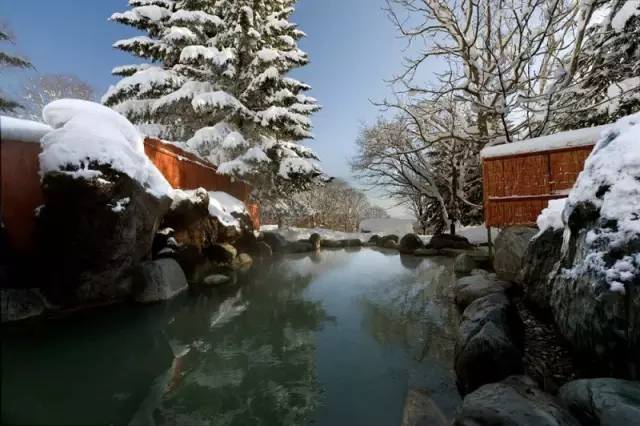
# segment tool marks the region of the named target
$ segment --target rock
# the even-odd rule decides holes
[[[343,247],[362,247],[363,245],[362,241],[358,239],[346,239],[341,241]]]
[[[390,249],[398,249],[398,243],[392,240],[388,240],[383,244],[383,248]]]
[[[472,270],[476,269],[478,265],[469,254],[460,254],[455,258],[454,267],[454,271],[458,274],[463,275],[470,274]]]
[[[547,312],[550,311],[550,303],[552,288],[552,279],[550,279],[550,275],[560,258],[563,239],[563,229],[557,229],[549,228],[531,240],[525,252],[522,268],[518,281],[521,282],[524,288],[526,300],[539,310]]]
[[[264,240],[271,248],[273,253],[283,252],[288,243],[286,239],[283,236],[276,232],[266,231],[268,232],[263,232],[262,236]]]
[[[514,226],[503,229],[496,238],[494,246],[494,256],[493,267],[499,277],[505,280],[516,282],[521,269],[523,265],[524,256],[530,241],[538,231],[533,228],[521,226]]]
[[[162,218],[169,209],[170,200],[166,198],[159,199],[150,194],[138,182],[105,166],[100,168],[102,176],[90,179],[76,179],[70,175],[59,172],[48,172],[43,179],[43,190],[45,205],[38,216],[38,227],[39,247],[42,254],[38,267],[47,274],[41,279],[43,293],[48,299],[64,308],[109,303],[129,298],[132,292],[130,273],[136,264],[149,258],[152,251],[153,240]]]
[[[344,246],[344,241],[323,239],[321,242],[321,247],[326,248],[343,248]]]
[[[427,248],[440,249],[450,248],[453,249],[470,249],[475,247],[464,237],[458,235],[444,234],[437,234],[432,237],[430,241],[426,246]]]
[[[416,256],[440,256],[441,254],[440,250],[437,249],[421,248],[416,250],[412,253]]]
[[[223,274],[214,274],[208,276],[204,278],[203,283],[204,284],[210,286],[216,286],[225,284],[229,283],[232,279],[228,276]]]
[[[305,240],[299,240],[301,241],[291,242],[285,248],[286,253],[304,253],[311,252],[315,251],[314,246],[309,241]]]
[[[253,264],[253,260],[250,255],[246,253],[242,253],[238,255],[234,261],[233,266],[235,270],[246,271],[251,268],[252,264]]]
[[[419,237],[416,234],[410,233],[402,237],[399,243],[399,251],[403,254],[412,254],[415,250],[419,249],[424,248],[424,245]]]
[[[569,382],[560,388],[558,396],[569,409],[584,425],[604,426],[630,425],[640,423],[640,383],[636,382],[610,378],[600,378],[598,379],[586,379]]]
[[[216,263],[223,264],[232,264],[237,255],[237,251],[235,247],[230,244],[226,243],[216,243],[209,247],[204,250],[204,253],[209,260]]]
[[[188,285],[186,277],[179,264],[174,259],[158,259],[158,260],[143,262],[137,267],[134,273],[134,297],[137,302],[146,303],[150,303],[168,300],[188,289]]]
[[[259,258],[268,258],[273,256],[273,253],[271,247],[266,243],[262,241],[258,241],[252,248],[250,252],[254,257]]]
[[[14,289],[2,288],[0,291],[0,299],[1,319],[2,323],[9,322],[18,321],[38,316],[45,312],[46,304],[43,297],[38,290],[30,289]]]
[[[314,233],[309,237],[309,241],[312,245],[314,249],[315,250],[319,250],[321,247],[321,243],[322,239],[320,235],[318,233]]]
[[[467,307],[463,313],[455,348],[455,368],[459,389],[463,395],[485,384],[495,382],[514,374],[520,374],[523,370],[521,344],[523,331],[521,322],[516,309],[503,293],[495,293],[476,300]]]
[[[499,280],[494,274],[477,274],[464,277],[457,280],[454,289],[455,301],[457,305],[464,309],[475,300],[493,293],[503,293],[512,285],[508,282]]]
[[[397,244],[399,241],[399,237],[396,235],[391,234],[384,236],[380,237],[378,245],[380,247],[385,247],[389,241],[392,241]]]
[[[606,236],[611,234],[617,225],[605,217],[590,203],[577,205],[568,216],[561,257],[551,274],[551,294],[549,299],[553,316],[560,332],[582,359],[591,363],[593,372],[600,375],[637,380],[640,376],[640,273],[636,263],[629,261],[640,253],[640,233],[626,242],[615,245],[609,243]],[[609,282],[615,275],[625,282],[623,291],[612,291]]]
[[[507,426],[579,426],[578,420],[554,397],[540,390],[530,378],[523,376],[512,376],[502,382],[485,385],[465,397],[462,407],[461,413],[456,419],[453,424],[457,426],[502,425]]]
[[[423,389],[409,389],[405,402],[403,415],[402,426],[448,426],[450,423],[432,399],[427,391]]]
[[[372,235],[368,241],[368,244],[373,245],[378,245],[381,239],[382,238],[378,235]]]

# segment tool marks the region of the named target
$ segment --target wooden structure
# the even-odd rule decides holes
[[[45,202],[40,183],[40,166],[38,157],[41,151],[39,140],[42,135],[35,133],[22,140],[9,139],[5,135],[0,142],[0,215],[10,244],[17,253],[28,254],[32,252],[36,222],[35,210]],[[233,180],[227,176],[218,175],[214,166],[185,151],[174,145],[154,139],[146,138],[145,143],[145,151],[147,155],[174,188],[187,189],[203,188],[209,191],[223,191],[244,202],[255,228],[259,229],[259,205],[250,202],[249,196],[251,189],[247,184]]]
[[[485,148],[481,153],[483,172],[484,208],[485,223],[487,227],[504,227],[514,225],[535,225],[537,218],[543,209],[547,207],[549,200],[567,197],[601,133],[608,126],[602,126],[557,134],[525,141]]]

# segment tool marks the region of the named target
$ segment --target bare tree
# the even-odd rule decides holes
[[[69,98],[96,101],[96,94],[94,89],[90,84],[83,81],[74,75],[64,74],[47,74],[33,77],[26,82],[23,89],[23,112],[19,113],[20,117],[37,121],[41,120],[42,114],[42,110],[46,105],[55,100],[65,98]]]

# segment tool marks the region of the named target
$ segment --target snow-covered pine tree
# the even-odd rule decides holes
[[[162,66],[136,68],[105,96],[105,102],[121,111],[138,123],[150,123],[179,128],[179,139],[186,139],[189,147],[203,157],[218,165],[218,171],[252,182],[261,200],[283,201],[291,198],[291,193],[306,189],[322,177],[316,155],[298,142],[311,136],[310,115],[319,109],[314,99],[303,94],[311,87],[287,76],[290,71],[308,63],[308,56],[297,47],[297,41],[305,35],[289,21],[295,0],[213,0],[151,1],[131,0],[135,20],[115,15],[114,20],[145,26],[150,36],[118,42],[116,46],[159,62]],[[151,18],[140,22],[136,20],[141,8],[150,3],[169,13],[166,17],[155,12],[152,32]],[[153,74],[161,77],[156,80],[147,78],[148,69],[154,69]],[[167,34],[179,34],[185,36],[177,42]],[[140,88],[153,88],[142,95]]]
[[[21,57],[0,50],[0,68],[31,68],[32,64],[27,60]],[[0,91],[0,111],[4,111],[11,112],[20,107],[19,103],[7,97]],[[0,42],[12,42],[13,40],[9,31],[3,28],[0,28]]]
[[[577,71],[570,85],[560,95],[555,103],[558,113],[555,119],[560,129],[573,129],[609,123],[640,109],[640,4],[636,1],[612,0],[596,0],[598,4],[595,12],[591,18],[591,24],[585,36],[585,42],[578,58]]]

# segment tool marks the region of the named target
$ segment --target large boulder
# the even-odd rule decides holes
[[[158,198],[150,194],[136,181],[105,166],[100,168],[102,176],[78,180],[68,173],[50,172],[43,177],[43,189],[45,204],[38,216],[39,247],[41,252],[40,269],[47,272],[42,279],[42,291],[49,300],[64,307],[71,306],[108,303],[128,298],[131,294],[130,272],[135,265],[150,257],[154,236],[162,218],[168,210],[170,202],[169,198]]]
[[[521,345],[522,339],[522,324],[516,309],[503,293],[495,293],[476,300],[466,308],[463,313],[455,348],[455,369],[459,388],[462,394],[466,394],[485,384],[495,382],[514,374],[520,374],[523,369]]]
[[[485,273],[487,274],[475,274],[458,279],[454,287],[454,295],[456,304],[463,309],[479,298],[496,293],[503,293],[511,286],[510,282],[500,280],[493,274]]]
[[[467,238],[459,235],[443,234],[435,234],[430,240],[426,247],[436,249],[461,249],[465,250],[474,248],[473,244],[470,243]]]
[[[289,243],[285,247],[285,251],[288,253],[304,253],[311,252],[315,251],[314,245],[307,240],[302,240]]]
[[[503,425],[508,426],[580,426],[578,420],[554,397],[541,391],[530,378],[523,376],[512,376],[499,383],[486,384],[464,398],[461,412],[453,424],[457,426]],[[491,368],[492,364],[487,364],[484,368]]]
[[[344,240],[336,240],[322,239],[321,243],[321,247],[324,248],[343,248],[344,246]]]
[[[586,379],[569,382],[560,388],[558,396],[562,401],[583,424],[589,426],[612,426],[637,424],[640,420],[640,383],[636,382],[609,378],[601,378],[597,379]]]
[[[454,269],[455,273],[461,275],[465,275],[470,274],[473,270],[478,268],[477,262],[468,254],[464,253],[456,256],[454,263]]]
[[[268,244],[271,248],[273,253],[279,253],[284,251],[288,243],[286,239],[280,234],[276,232],[269,231],[265,231],[262,235],[264,242]]]
[[[237,255],[237,249],[230,244],[226,243],[217,243],[205,249],[204,253],[210,261],[220,264],[232,264]]]
[[[320,235],[318,233],[314,233],[309,237],[309,241],[312,245],[314,249],[315,250],[319,250],[321,247],[321,243],[322,239]]]
[[[189,288],[186,277],[179,264],[174,259],[156,259],[158,260],[143,262],[134,270],[134,297],[137,302],[146,303],[153,303],[168,300],[185,291]]]
[[[0,299],[1,319],[2,323],[22,320],[38,316],[45,312],[46,305],[45,300],[37,289],[8,289],[2,288],[0,291]]]
[[[618,242],[614,245],[607,237],[616,227],[616,223],[602,216],[591,203],[583,203],[574,207],[569,215],[561,257],[553,273],[549,300],[553,316],[560,332],[585,361],[594,362],[599,374],[623,378],[640,379],[640,274],[632,259],[640,254],[640,234],[624,243]]]
[[[555,229],[550,227],[534,237],[530,242],[525,252],[521,273],[518,281],[522,283],[527,301],[532,305],[538,309],[545,312],[550,310],[550,303],[552,287],[552,273],[560,257],[563,238],[563,229]]]
[[[391,235],[386,235],[379,238],[378,242],[378,246],[381,247],[387,248],[387,245],[391,245],[388,243],[392,242],[394,243],[394,247],[396,247],[399,241],[399,237],[397,235],[389,234]]]
[[[520,226],[514,226],[503,229],[496,238],[494,246],[495,252],[493,266],[496,273],[501,279],[512,281],[517,281],[523,262],[524,256],[530,241],[538,233],[535,228]]]
[[[419,249],[424,248],[424,244],[416,234],[410,233],[403,236],[399,243],[399,251],[403,254],[412,254],[415,250]]]

